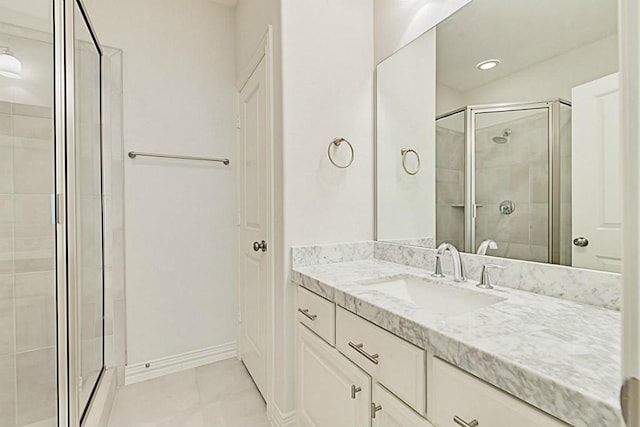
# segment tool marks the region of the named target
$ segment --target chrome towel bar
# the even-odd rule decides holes
[[[165,158],[187,160],[206,161],[223,163],[225,165],[229,165],[230,160],[226,158],[211,158],[205,157],[187,156],[166,154],[154,153],[147,153],[143,152],[129,151],[128,156],[133,159],[139,156],[142,157],[148,157]]]

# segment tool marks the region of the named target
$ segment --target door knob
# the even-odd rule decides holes
[[[267,244],[263,239],[261,242],[257,242],[257,241],[253,243],[253,250],[256,252],[260,251],[265,252],[267,251]]]
[[[578,237],[573,240],[573,244],[578,247],[585,247],[589,245],[589,241],[587,238],[583,237]]]

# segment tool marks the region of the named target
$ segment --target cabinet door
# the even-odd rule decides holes
[[[420,416],[404,403],[379,384],[375,383],[373,391],[373,397],[372,412],[375,406],[375,416],[373,419],[373,427],[434,427],[428,421]]]
[[[359,368],[313,333],[302,324],[298,324],[298,343],[297,378],[298,418],[299,426],[318,427],[371,427],[371,378]]]

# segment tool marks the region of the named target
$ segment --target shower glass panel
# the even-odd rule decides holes
[[[82,10],[75,4],[75,43],[74,47],[75,65],[75,132],[76,166],[77,245],[78,284],[79,380],[79,409],[84,412],[100,377],[104,364],[104,336],[103,236],[102,175],[101,108],[101,53],[93,39]]]
[[[490,239],[497,242],[499,249],[490,249],[486,254],[497,256],[539,262],[549,262],[549,107],[503,111],[474,112],[475,165],[475,201],[476,207],[475,230],[472,249],[475,253],[482,241]]]
[[[57,425],[56,313],[55,230],[51,217],[51,196],[54,192],[53,84],[53,62],[52,1],[7,0],[0,5],[0,427],[39,426],[49,427]]]
[[[458,248],[464,248],[465,236],[465,145],[465,111],[463,110],[439,118],[436,123],[436,245],[446,242],[452,243]]]

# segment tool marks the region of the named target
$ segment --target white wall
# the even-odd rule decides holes
[[[290,246],[371,239],[373,233],[373,0],[282,0],[283,42],[283,139],[285,223],[284,269],[288,278]],[[276,368],[276,388],[282,395],[278,404],[281,410],[289,411],[295,408],[293,389],[293,344],[292,287],[287,279],[277,284],[276,302],[278,345],[275,351],[281,363]],[[337,136],[345,137],[354,145],[355,159],[350,169],[338,169],[331,165],[327,157],[327,146]]]
[[[512,102],[537,101],[559,98],[571,100],[571,89],[576,86],[613,73],[618,70],[618,57],[617,34],[550,59],[477,88],[461,93],[442,85],[438,85],[437,102],[437,112],[440,114],[465,105]],[[459,104],[454,106],[455,101]]]
[[[409,1],[391,0],[374,0],[375,10],[375,62],[378,63],[388,57],[396,51],[409,43],[466,4],[472,0],[413,0]]]
[[[459,92],[444,85],[436,83],[436,114],[438,115],[450,112],[465,105],[465,99],[462,93]]]
[[[291,245],[318,244],[342,241],[371,239],[373,227],[373,191],[372,187],[373,167],[373,52],[372,0],[353,0],[346,2],[339,0],[284,0],[283,5],[283,39],[284,115],[286,238]],[[338,169],[329,162],[326,149],[333,137],[344,137],[353,144],[356,159],[348,169]]]
[[[134,150],[232,158],[231,167],[182,161],[143,159],[126,159],[126,251],[127,345],[129,366],[156,359],[233,342],[236,338],[235,311],[235,234],[233,226],[235,199],[234,159],[235,147],[234,118],[235,93],[234,24],[233,11],[206,0],[191,0],[187,8],[182,2],[166,0],[85,0],[102,43],[124,49],[124,127],[125,151]]]
[[[428,32],[377,67],[377,184],[378,198],[377,239],[405,239],[435,237],[435,142],[435,121],[426,119],[435,115],[435,64],[434,59],[436,46],[434,30]],[[420,169],[416,175],[410,175],[403,169],[401,151],[404,147],[416,150],[421,159]],[[412,173],[417,166],[414,154],[407,154],[406,166]]]

